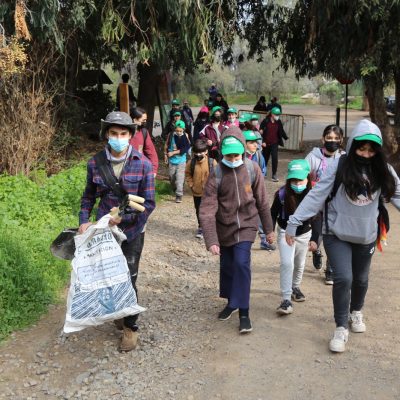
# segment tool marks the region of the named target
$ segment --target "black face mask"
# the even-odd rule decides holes
[[[373,157],[368,158],[361,156],[357,154],[354,154],[354,157],[357,163],[361,165],[367,166],[371,164],[372,162]]]
[[[198,161],[199,161],[203,160],[204,156],[205,155],[195,155],[195,159]]]
[[[325,147],[327,151],[332,152],[333,152],[337,151],[340,147],[340,142],[334,141],[327,141],[324,143],[324,147]]]
[[[147,121],[143,122],[142,122],[140,126],[142,128],[147,128]]]
[[[214,116],[213,119],[215,122],[220,122],[221,120],[221,116]]]

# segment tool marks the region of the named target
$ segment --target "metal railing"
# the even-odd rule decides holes
[[[302,151],[303,149],[304,120],[304,118],[302,115],[288,114],[282,113],[284,114],[279,115],[286,133],[289,138],[288,140],[284,141],[284,149],[294,151]],[[264,112],[241,109],[238,112],[239,116],[246,113],[254,114],[260,116],[259,123],[270,113]]]

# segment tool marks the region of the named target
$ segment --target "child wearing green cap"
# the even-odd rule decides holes
[[[277,176],[278,160],[278,150],[279,146],[284,146],[283,138],[285,140],[289,139],[288,138],[281,122],[280,117],[281,111],[277,106],[271,109],[271,114],[267,116],[261,123],[260,128],[260,132],[262,136],[263,140],[262,139],[263,154],[267,165],[271,156],[272,162],[272,182],[278,182],[279,180]]]
[[[237,118],[237,109],[233,107],[232,107],[227,110],[227,114],[228,118],[226,124],[227,127],[234,126],[240,127],[239,126],[239,121]]]
[[[354,333],[360,334],[366,331],[366,325],[363,319],[362,310],[368,288],[369,270],[379,232],[378,227],[384,230],[387,226],[384,218],[377,220],[377,216],[383,217],[383,202],[390,202],[400,211],[400,181],[395,171],[387,162],[382,146],[382,137],[379,127],[365,118],[356,125],[347,143],[346,150],[347,155],[342,156],[329,166],[321,178],[289,219],[286,231],[286,240],[289,246],[293,246],[296,229],[322,209],[323,213],[323,244],[333,270],[333,285],[332,296],[336,328],[328,348],[333,352],[344,352],[349,336],[349,328]]]
[[[300,159],[298,160],[292,160],[288,165],[288,172],[286,182],[275,194],[273,203],[271,209],[271,213],[274,225],[278,225],[278,237],[277,241],[280,254],[280,286],[282,297],[281,303],[276,312],[281,315],[286,315],[293,312],[293,306],[291,300],[298,302],[305,302],[305,297],[300,288],[305,265],[307,250],[315,251],[318,247],[319,226],[317,219],[309,220],[296,230],[294,246],[290,246],[286,243],[285,234],[288,219],[295,211],[302,200],[311,189],[310,167],[306,160]]]
[[[187,157],[187,154],[190,148],[190,142],[188,136],[185,132],[185,123],[180,120],[175,123],[175,130],[168,135],[164,148],[165,160],[169,167],[169,176],[171,185],[176,195],[175,203],[182,203],[183,189],[185,177],[185,169]]]
[[[260,169],[255,163],[244,157],[245,149],[245,139],[239,128],[232,126],[225,131],[221,137],[222,144],[221,151],[223,158],[211,173],[205,187],[200,208],[200,220],[206,247],[212,254],[220,256],[220,297],[227,299],[227,303],[224,309],[218,315],[219,320],[228,320],[233,313],[239,310],[239,332],[243,334],[251,331],[252,327],[249,315],[250,289],[251,279],[251,247],[257,233],[258,217],[260,217],[267,241],[272,243],[274,238],[271,216],[263,176]]]

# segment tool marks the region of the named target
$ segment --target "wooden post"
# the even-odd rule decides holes
[[[129,95],[128,84],[126,83],[120,83],[119,85],[120,107],[120,111],[124,112],[128,114],[130,113],[129,106]]]

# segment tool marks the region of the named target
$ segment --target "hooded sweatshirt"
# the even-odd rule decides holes
[[[222,176],[219,187],[216,182],[215,169],[211,172],[205,187],[200,208],[200,220],[207,249],[213,245],[224,246],[231,246],[239,242],[248,241],[254,242],[258,228],[258,214],[260,217],[264,231],[267,235],[273,231],[272,219],[263,177],[260,168],[254,163],[255,178],[252,185],[246,165],[244,164],[236,168],[230,168],[219,162],[219,168],[221,168]],[[221,142],[227,137],[235,137],[245,146],[245,139],[240,129],[234,126],[227,129],[221,136]]]
[[[327,217],[328,221],[329,231],[327,231],[325,224],[325,214],[323,219],[324,223],[323,232],[326,234],[331,234],[336,235],[339,239],[353,243],[368,244],[375,242],[377,238],[377,225],[378,209],[380,190],[372,194],[371,199],[361,194],[356,201],[351,200],[347,195],[343,185],[341,183],[335,196],[328,204],[328,213]],[[333,189],[339,159],[337,157],[328,167],[321,179],[307,195],[298,207],[293,215],[289,219],[286,231],[288,235],[295,236],[297,227],[315,215],[324,208],[325,202]],[[367,134],[372,134],[381,138],[381,133],[378,127],[368,120],[364,119],[359,122],[354,129],[351,136],[348,141],[346,151],[349,152],[354,138]],[[395,178],[396,186],[396,190],[394,195],[391,199],[391,203],[400,211],[400,181],[392,167],[388,165],[390,171]]]
[[[310,153],[305,158],[308,162],[310,166],[311,175],[311,179],[314,183],[320,180],[322,175],[323,175],[330,164],[336,159],[340,158],[345,152],[341,150],[336,151],[333,155],[329,156],[325,156],[323,148],[314,147]]]

